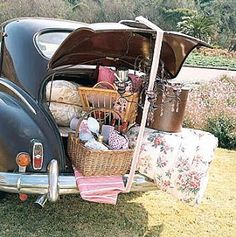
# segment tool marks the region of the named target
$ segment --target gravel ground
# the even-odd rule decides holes
[[[215,69],[202,68],[190,67],[182,67],[178,75],[173,81],[177,82],[190,83],[200,83],[216,79],[221,77],[225,75],[234,78],[236,82],[236,71],[232,71]]]

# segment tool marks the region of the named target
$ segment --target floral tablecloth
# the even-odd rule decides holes
[[[201,202],[208,180],[208,171],[209,165],[213,158],[215,148],[217,147],[217,138],[207,132],[191,129],[184,129],[179,133],[168,133],[146,128],[145,131],[137,168],[139,172],[154,180],[158,188],[171,194],[183,201],[197,204]],[[134,146],[138,136],[139,127],[134,127],[129,130],[128,136],[130,141],[130,145]]]

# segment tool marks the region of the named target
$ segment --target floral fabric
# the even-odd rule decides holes
[[[158,188],[171,194],[181,200],[189,203],[191,202],[196,204],[200,203],[207,185],[208,177],[208,171],[209,165],[213,158],[214,151],[217,146],[217,139],[211,134],[203,131],[191,129],[183,129],[181,133],[168,133],[146,128],[145,131],[137,168],[140,173],[154,180]],[[130,145],[134,147],[138,135],[139,127],[135,127],[130,129],[128,134]]]
[[[69,127],[70,125],[70,121],[75,117],[81,117],[82,113],[82,107],[75,105],[66,104],[54,102],[51,102],[49,108],[55,120],[58,125],[63,126]]]
[[[81,107],[82,106],[80,98],[78,91],[80,85],[74,82],[71,82],[63,80],[55,80],[53,81],[49,81],[46,87],[46,97],[47,101],[48,101],[67,104],[80,106]]]
[[[56,80],[54,81],[49,81],[47,85],[46,86],[46,97],[47,101],[50,101],[50,104],[49,109],[51,112],[56,122],[59,126],[64,126],[69,127],[70,125],[70,121],[75,117],[80,117],[82,112],[82,106],[80,98],[78,91],[78,89],[80,85],[74,82],[71,82],[63,80]]]

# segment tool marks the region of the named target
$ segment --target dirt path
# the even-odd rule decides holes
[[[236,71],[232,71],[213,69],[200,68],[188,67],[183,67],[179,73],[175,81],[182,82],[201,82],[213,80],[218,78],[224,75],[226,75],[235,79],[236,81]]]

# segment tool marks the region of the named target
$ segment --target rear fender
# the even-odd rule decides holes
[[[11,171],[17,168],[15,160],[18,153],[21,152],[27,152],[31,154],[32,150],[32,140],[36,139],[43,143],[44,151],[44,162],[41,171],[46,173],[46,168],[48,164],[52,159],[56,159],[58,161],[60,170],[65,170],[64,151],[61,139],[57,127],[44,110],[39,107],[36,101],[31,98],[28,94],[11,82],[0,77],[0,170]],[[28,171],[33,171],[32,166],[28,166]]]

